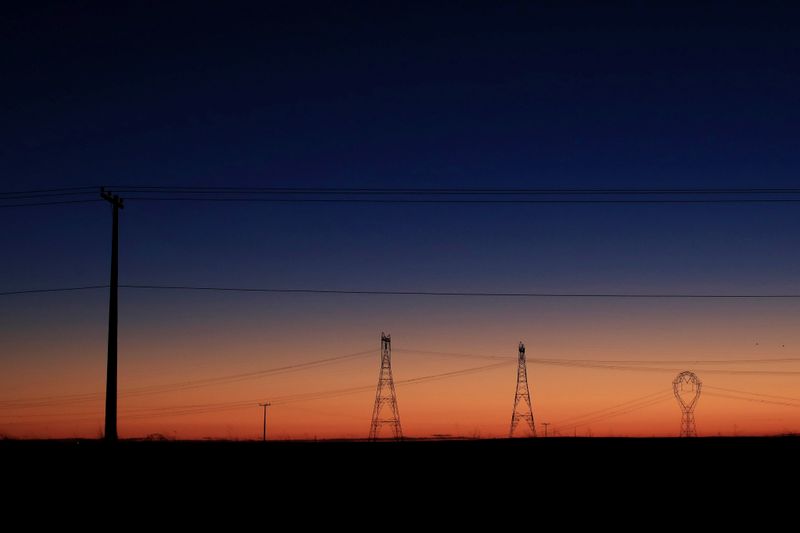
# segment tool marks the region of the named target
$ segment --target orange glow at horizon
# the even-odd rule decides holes
[[[568,327],[560,317],[524,317],[516,323],[501,319],[479,321],[467,311],[428,319],[407,317],[392,331],[393,363],[401,422],[405,436],[507,437],[516,376],[515,365],[517,341],[526,342],[529,378],[537,424],[550,423],[549,433],[564,436],[676,436],[680,427],[680,412],[670,386],[678,370],[694,370],[705,386],[695,413],[699,435],[761,435],[800,432],[800,410],[790,398],[800,398],[797,374],[800,364],[794,362],[703,364],[661,362],[678,359],[776,359],[797,357],[800,335],[785,333],[793,315],[729,313],[724,318],[698,320],[699,313],[649,312],[603,315],[594,322],[583,321],[580,328]],[[274,401],[268,412],[268,439],[365,438],[368,432],[378,372],[380,328],[376,319],[363,317],[362,321],[319,323],[313,336],[297,335],[298,327],[239,335],[236,331],[206,332],[199,326],[187,326],[179,337],[132,335],[120,339],[119,437],[123,439],[159,433],[171,438],[261,439],[262,411],[257,401]],[[0,380],[0,433],[14,438],[97,437],[102,434],[105,357],[103,336],[101,331],[77,341],[21,339],[3,349],[29,355],[8,363]],[[316,367],[197,387],[196,380],[253,372],[364,351],[372,353]],[[491,364],[493,360],[419,353],[414,350],[509,357],[507,366],[406,386],[402,381]],[[642,360],[639,366],[669,369],[664,371],[588,368],[537,363],[536,359]],[[187,382],[188,386],[156,394],[124,395],[126,390]],[[296,399],[292,395],[363,387],[367,390],[319,399]],[[660,402],[627,412],[624,403],[661,392]],[[750,401],[724,397],[731,394],[716,389],[745,391],[787,399],[753,396]],[[29,398],[53,398],[32,406],[16,407],[8,401]],[[765,374],[726,374],[731,370],[756,370]],[[88,400],[64,396],[100,393]],[[53,345],[70,347],[53,356]],[[669,327],[658,320],[668,314]]]

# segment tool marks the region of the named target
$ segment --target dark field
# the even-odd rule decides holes
[[[800,438],[795,436],[778,437],[648,438],[563,438],[464,440],[409,440],[401,442],[323,441],[153,441],[123,440],[113,445],[94,440],[0,440],[0,456],[9,469],[23,472],[43,469],[54,472],[75,469],[83,471],[112,468],[142,472],[161,469],[192,472],[200,470],[209,475],[256,471],[289,478],[302,473],[344,473],[355,475],[387,470],[401,476],[416,473],[445,472],[456,475],[467,473],[486,475],[500,475],[522,469],[533,469],[542,474],[603,472],[610,470],[633,475],[691,467],[718,471],[757,465],[761,469],[793,466],[800,462]]]
[[[133,513],[158,522],[164,516],[177,523],[188,519],[204,527],[206,517],[222,517],[225,531],[237,524],[247,528],[254,514],[325,525],[390,517],[391,523],[428,523],[432,517],[471,526],[473,521],[521,520],[531,513],[552,513],[567,523],[622,520],[637,529],[666,518],[675,502],[688,506],[684,513],[701,513],[703,517],[732,519],[738,512],[757,513],[763,499],[786,512],[795,506],[784,502],[795,486],[800,456],[800,437],[768,437],[758,438],[635,439],[631,438],[551,438],[504,440],[369,442],[326,441],[308,442],[158,441],[122,441],[111,447],[99,441],[0,441],[0,459],[11,510],[17,505],[38,508],[42,500],[66,509],[93,511],[96,502],[115,506],[120,517]]]

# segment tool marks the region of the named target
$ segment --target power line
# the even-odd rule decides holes
[[[396,386],[405,386],[431,382],[490,370],[509,365],[508,361],[500,363],[497,363],[442,373],[416,377],[395,381]],[[375,389],[374,385],[354,387],[329,391],[306,393],[296,393],[275,398],[275,404],[299,401],[308,401],[352,394],[361,392],[374,391]]]
[[[621,364],[615,361],[576,359],[562,359],[528,358],[527,361],[532,364],[546,365],[571,368],[577,368],[645,372],[680,372],[681,368],[671,367],[663,367],[643,366],[639,363],[631,365]],[[704,369],[703,374],[740,375],[762,375],[771,376],[800,375],[800,371],[763,370],[742,370],[720,369]],[[427,352],[416,350],[406,350],[398,349],[398,351],[439,354],[444,355],[491,359],[500,359],[513,360],[509,357],[473,354],[461,354],[449,352]],[[690,362],[685,360],[662,360],[669,364],[684,363]],[[774,360],[768,360],[771,364]]]
[[[55,288],[37,289],[31,289],[0,292],[0,296],[5,296],[27,294],[62,292],[87,290],[104,289],[110,286],[106,284],[104,285],[97,285],[79,286]]]
[[[127,389],[120,394],[121,397],[134,397],[180,391],[240,382],[265,376],[310,369],[369,355],[372,349],[359,352],[250,372],[225,375],[221,376]],[[577,368],[666,372],[675,372],[676,368],[630,366],[615,363],[624,362],[619,360],[551,359],[542,359],[530,358],[530,363],[564,367]],[[101,393],[85,393],[12,400],[0,400],[0,409],[45,407],[57,404],[64,405],[95,401],[101,397]],[[448,352],[441,352],[410,349],[395,349],[400,352],[426,354],[485,359],[499,361],[496,366],[506,365],[516,360],[512,357]],[[738,374],[750,375],[755,374],[778,375],[797,374],[797,372],[782,371],[733,370],[720,369],[706,371],[707,373]],[[798,362],[800,359],[785,359],[714,360],[709,362],[718,363],[740,363],[745,361],[749,363]],[[796,401],[800,399],[710,387],[710,389]],[[698,361],[677,359],[653,361],[675,364],[689,363]],[[438,378],[445,375],[461,375],[468,371],[461,370],[450,373],[433,375]],[[429,376],[397,382],[406,384],[421,380],[428,380]],[[492,368],[494,364],[477,368],[479,369]],[[631,362],[638,363],[644,362],[640,360]],[[302,392],[301,397],[307,394]]]
[[[173,383],[157,386],[152,386],[126,390],[124,396],[134,396],[199,388],[208,386],[234,383],[261,377],[267,375],[284,374],[351,360],[373,354],[375,350],[371,349],[350,354],[330,357],[268,369],[190,381]]]
[[[137,202],[144,201],[210,202],[249,202],[272,203],[339,203],[362,204],[473,204],[500,205],[553,204],[651,204],[655,205],[684,204],[787,204],[800,203],[800,198],[704,199],[635,199],[631,200],[619,199],[585,200],[565,199],[519,199],[509,200],[487,199],[392,199],[372,198],[368,199],[360,198],[263,198],[259,197],[237,198],[184,197],[182,196],[166,197],[126,196],[126,200]]]
[[[529,361],[543,362],[552,361],[558,362],[595,363],[613,364],[617,363],[628,364],[671,364],[675,363],[688,364],[733,364],[742,363],[746,364],[757,363],[767,363],[800,362],[800,357],[793,358],[771,358],[749,359],[715,359],[711,360],[693,359],[673,359],[651,360],[640,359],[636,360],[604,359],[582,359],[528,358]],[[396,348],[393,350],[401,352],[460,357],[488,359],[514,359],[508,356],[438,351],[423,350],[411,348]]]
[[[85,200],[70,200],[56,201],[42,202],[30,203],[8,204],[0,204],[0,208],[17,208],[24,207],[47,206],[57,205],[72,204],[84,204],[89,203],[102,202],[102,199],[87,199]]]
[[[407,353],[453,357],[461,357],[494,360],[512,360],[516,361],[517,358],[503,355],[467,354],[469,353],[448,352],[412,349],[395,348],[395,351]]]
[[[623,408],[627,408],[634,405],[651,401],[657,398],[672,396],[672,390],[663,390],[658,392],[649,394],[641,397],[623,402],[618,404],[579,415],[561,419],[561,425],[557,426],[557,430],[565,426],[564,422],[572,422],[576,420],[593,417],[603,414],[609,411],[617,410]]]
[[[201,404],[185,406],[177,406],[157,408],[154,410],[163,411],[155,414],[136,414],[122,417],[126,419],[143,419],[157,417],[192,415],[250,408],[256,403],[263,402],[262,398],[230,402],[222,402],[214,404]],[[291,394],[282,396],[274,396],[270,398],[270,403],[277,406],[292,403],[312,401],[374,391],[374,385],[367,385],[333,390]],[[459,370],[394,381],[397,387],[403,386],[416,385],[483,372],[508,365],[507,361]]]
[[[120,284],[119,288],[150,290],[207,291],[228,292],[274,293],[297,294],[366,295],[405,296],[490,297],[566,298],[710,298],[733,299],[800,299],[800,294],[769,294],[673,293],[566,293],[544,292],[540,293],[526,292],[481,292],[435,291],[364,290],[322,289],[302,289],[247,287],[133,284]],[[21,290],[0,292],[0,296],[41,293],[87,290],[108,288],[108,284],[84,286]],[[775,359],[776,363],[785,359]]]
[[[73,196],[96,196],[94,193],[81,191],[74,191],[70,192],[63,192],[59,193],[55,192],[51,192],[28,194],[24,194],[0,196],[0,201],[29,199],[48,198],[59,198]]]
[[[790,407],[800,407],[800,403],[793,403],[773,400],[769,400],[760,398],[751,398],[740,396],[730,395],[711,392],[707,392],[708,395],[715,397],[745,401],[756,403],[761,403],[773,405],[778,405]]]
[[[800,194],[800,188],[772,188],[756,187],[720,188],[548,188],[501,188],[497,187],[421,188],[314,187],[269,187],[215,186],[156,186],[113,185],[104,187],[120,192],[177,193],[188,193],[276,194],[365,194],[418,195],[479,194],[542,195],[569,195],[578,194],[601,195],[620,194],[645,195],[686,194],[691,195],[698,194]]]
[[[85,191],[85,193],[94,193],[99,190],[99,186],[84,186],[82,187],[71,187],[57,188],[39,189],[19,191],[6,191],[0,192],[0,197],[28,194],[64,193],[72,193],[76,191]]]
[[[789,397],[777,395],[765,394],[739,390],[733,389],[723,388],[704,385],[704,388],[714,390],[738,394],[743,394],[775,399],[788,400],[794,402],[800,402],[800,398]]]
[[[145,186],[123,185],[104,187],[119,193],[137,193],[145,195],[131,198],[142,200],[205,201],[351,201],[346,198],[315,198],[319,196],[355,196],[354,201],[379,202],[407,202],[506,203],[586,203],[627,203],[654,202],[658,203],[713,202],[765,202],[800,201],[796,198],[760,198],[763,196],[800,195],[800,188],[765,188],[761,187],[719,188],[508,188],[485,187],[465,188],[395,188],[333,187],[253,187]],[[54,197],[76,196],[93,194],[100,186],[82,186],[0,192],[0,201]],[[640,196],[644,197],[683,196],[739,196],[743,195],[756,196],[750,199],[716,198],[703,198],[694,200],[662,198],[650,199],[627,199],[576,200],[562,197],[579,196]],[[494,196],[504,197],[513,196],[556,196],[561,198],[502,200],[490,199]],[[400,196],[416,198],[385,199],[357,198],[366,196]],[[442,196],[483,196],[464,200],[448,200]],[[426,201],[418,197],[434,197]],[[203,195],[217,195],[215,199]],[[247,194],[252,198],[242,198]]]
[[[315,203],[440,204],[636,204],[783,203],[796,203],[800,201],[795,195],[800,194],[800,189],[794,188],[567,188],[354,188],[310,187],[230,187],[164,186],[114,186],[118,192],[139,194],[128,198],[135,201]]]
[[[513,196],[565,196],[582,195],[599,196],[622,195],[628,196],[703,195],[793,195],[800,194],[800,188],[776,187],[772,188],[756,187],[721,188],[531,188],[466,187],[462,188],[377,188],[355,187],[302,187],[182,186],[159,186],[116,185],[103,187],[120,193],[165,194],[269,195],[339,196],[343,195],[438,196],[454,195]],[[98,190],[100,186],[54,188],[0,192],[0,199],[90,194]]]
[[[318,187],[208,187],[186,186],[128,186],[107,187],[119,193],[134,193],[126,199],[136,201],[313,203],[396,204],[520,204],[756,204],[800,203],[800,189],[796,188],[535,188],[340,188]],[[66,197],[91,194],[95,186],[0,192],[0,207],[23,207],[89,203],[98,199],[66,199]],[[1,204],[10,200],[28,200],[48,197],[48,201]]]
[[[777,294],[674,293],[575,293],[553,292],[476,292],[466,291],[372,290],[320,289],[298,288],[236,287],[188,285],[124,284],[119,284],[120,288],[139,290],[163,290],[227,292],[298,294],[355,295],[398,296],[465,297],[501,297],[524,298],[596,298],[619,299],[789,299],[800,299],[800,294],[789,293]],[[99,289],[108,288],[109,285],[97,285],[35,289],[28,289],[0,292],[0,296]]]
[[[679,293],[572,293],[550,292],[470,292],[466,291],[374,290],[307,289],[240,287],[177,285],[131,284],[121,284],[120,288],[156,290],[186,290],[203,291],[308,294],[374,295],[397,296],[435,296],[458,297],[507,297],[530,298],[720,298],[743,299],[770,299],[774,298],[785,299],[800,298],[800,294],[743,294]]]
[[[558,426],[555,430],[560,432],[583,426],[589,425],[627,414],[672,400],[671,396],[667,396],[662,398],[656,398],[650,401],[639,404],[628,408],[610,412],[604,415],[601,415],[592,419],[562,426]]]
[[[595,364],[587,362],[578,362],[566,360],[552,360],[530,359],[531,363],[565,367],[597,369],[627,371],[650,372],[682,372],[681,368],[653,367],[624,365],[616,364]],[[776,371],[713,369],[704,369],[703,374],[738,375],[754,375],[775,376],[800,375],[800,371]]]
[[[593,363],[626,364],[636,365],[645,364],[675,364],[673,363],[704,365],[721,364],[745,364],[762,363],[766,364],[789,363],[800,363],[800,357],[792,357],[788,358],[771,358],[749,359],[715,359],[711,360],[693,359],[677,359],[645,360],[609,360],[605,359],[601,360],[585,359],[570,359],[568,361]],[[557,362],[560,359],[552,359]]]
[[[265,376],[300,371],[345,361],[373,354],[375,350],[371,349],[350,354],[329,357],[310,361],[250,372],[219,376],[210,378],[177,382],[126,389],[120,393],[119,397],[134,397],[194,389],[203,387],[234,383]],[[91,402],[102,398],[102,393],[90,393],[11,400],[0,400],[0,409],[46,407],[54,405],[64,405]]]

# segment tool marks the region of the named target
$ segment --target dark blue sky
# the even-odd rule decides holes
[[[536,187],[795,187],[799,168],[798,12],[768,8],[616,9],[481,5],[352,7],[340,4],[157,2],[136,4],[78,2],[7,10],[2,19],[2,124],[0,128],[0,173],[5,191],[92,184],[377,187],[441,186]],[[121,281],[295,287],[473,290],[649,290],[790,291],[798,288],[798,211],[795,205],[741,206],[424,206],[131,204],[123,212]],[[8,289],[106,282],[109,232],[107,206],[91,205],[2,210],[3,287]]]

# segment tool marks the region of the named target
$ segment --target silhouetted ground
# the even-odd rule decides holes
[[[532,466],[541,471],[614,468],[620,471],[661,468],[686,464],[703,465],[707,467],[726,466],[731,459],[742,465],[749,463],[768,464],[800,460],[800,437],[722,437],[683,439],[673,438],[563,438],[456,440],[409,440],[401,442],[327,441],[163,441],[123,440],[113,445],[94,440],[0,440],[0,453],[5,461],[17,468],[68,468],[72,465],[88,468],[116,465],[123,468],[140,467],[194,468],[201,463],[206,469],[237,467],[268,469],[277,474],[283,471],[298,472],[311,468],[321,470],[369,471],[379,466],[395,470],[423,468],[456,470],[498,468],[513,463]]]
[[[122,441],[111,448],[98,441],[0,441],[0,477],[4,491],[3,508],[7,524],[13,517],[38,530],[50,523],[59,528],[93,528],[106,523],[105,530],[167,529],[225,531],[254,528],[283,531],[302,531],[319,528],[347,531],[381,527],[391,530],[501,530],[520,527],[534,531],[545,528],[659,531],[679,523],[695,529],[711,524],[715,530],[756,520],[760,531],[792,523],[800,437],[767,438],[633,439],[581,438],[552,438],[548,439],[378,442],[340,442]]]
[[[547,512],[568,502],[588,502],[605,512],[634,501],[656,517],[665,512],[671,500],[700,500],[704,510],[719,497],[754,499],[778,495],[787,482],[794,485],[800,461],[800,438],[794,437],[753,438],[640,439],[628,438],[560,438],[385,442],[319,441],[315,442],[157,441],[122,441],[113,446],[90,440],[34,441],[12,440],[0,441],[3,481],[28,503],[41,497],[42,487],[52,491],[60,502],[70,498],[74,505],[89,498],[115,499],[138,508],[144,502],[171,513],[173,500],[213,501],[212,506],[248,506],[248,512],[287,512],[302,504],[309,518],[323,519],[322,507],[342,518],[360,517],[362,512],[380,513],[380,506],[389,505],[390,512],[441,513],[453,512],[469,520],[470,513],[488,514],[488,504],[497,512]],[[728,498],[726,514],[734,511]]]

